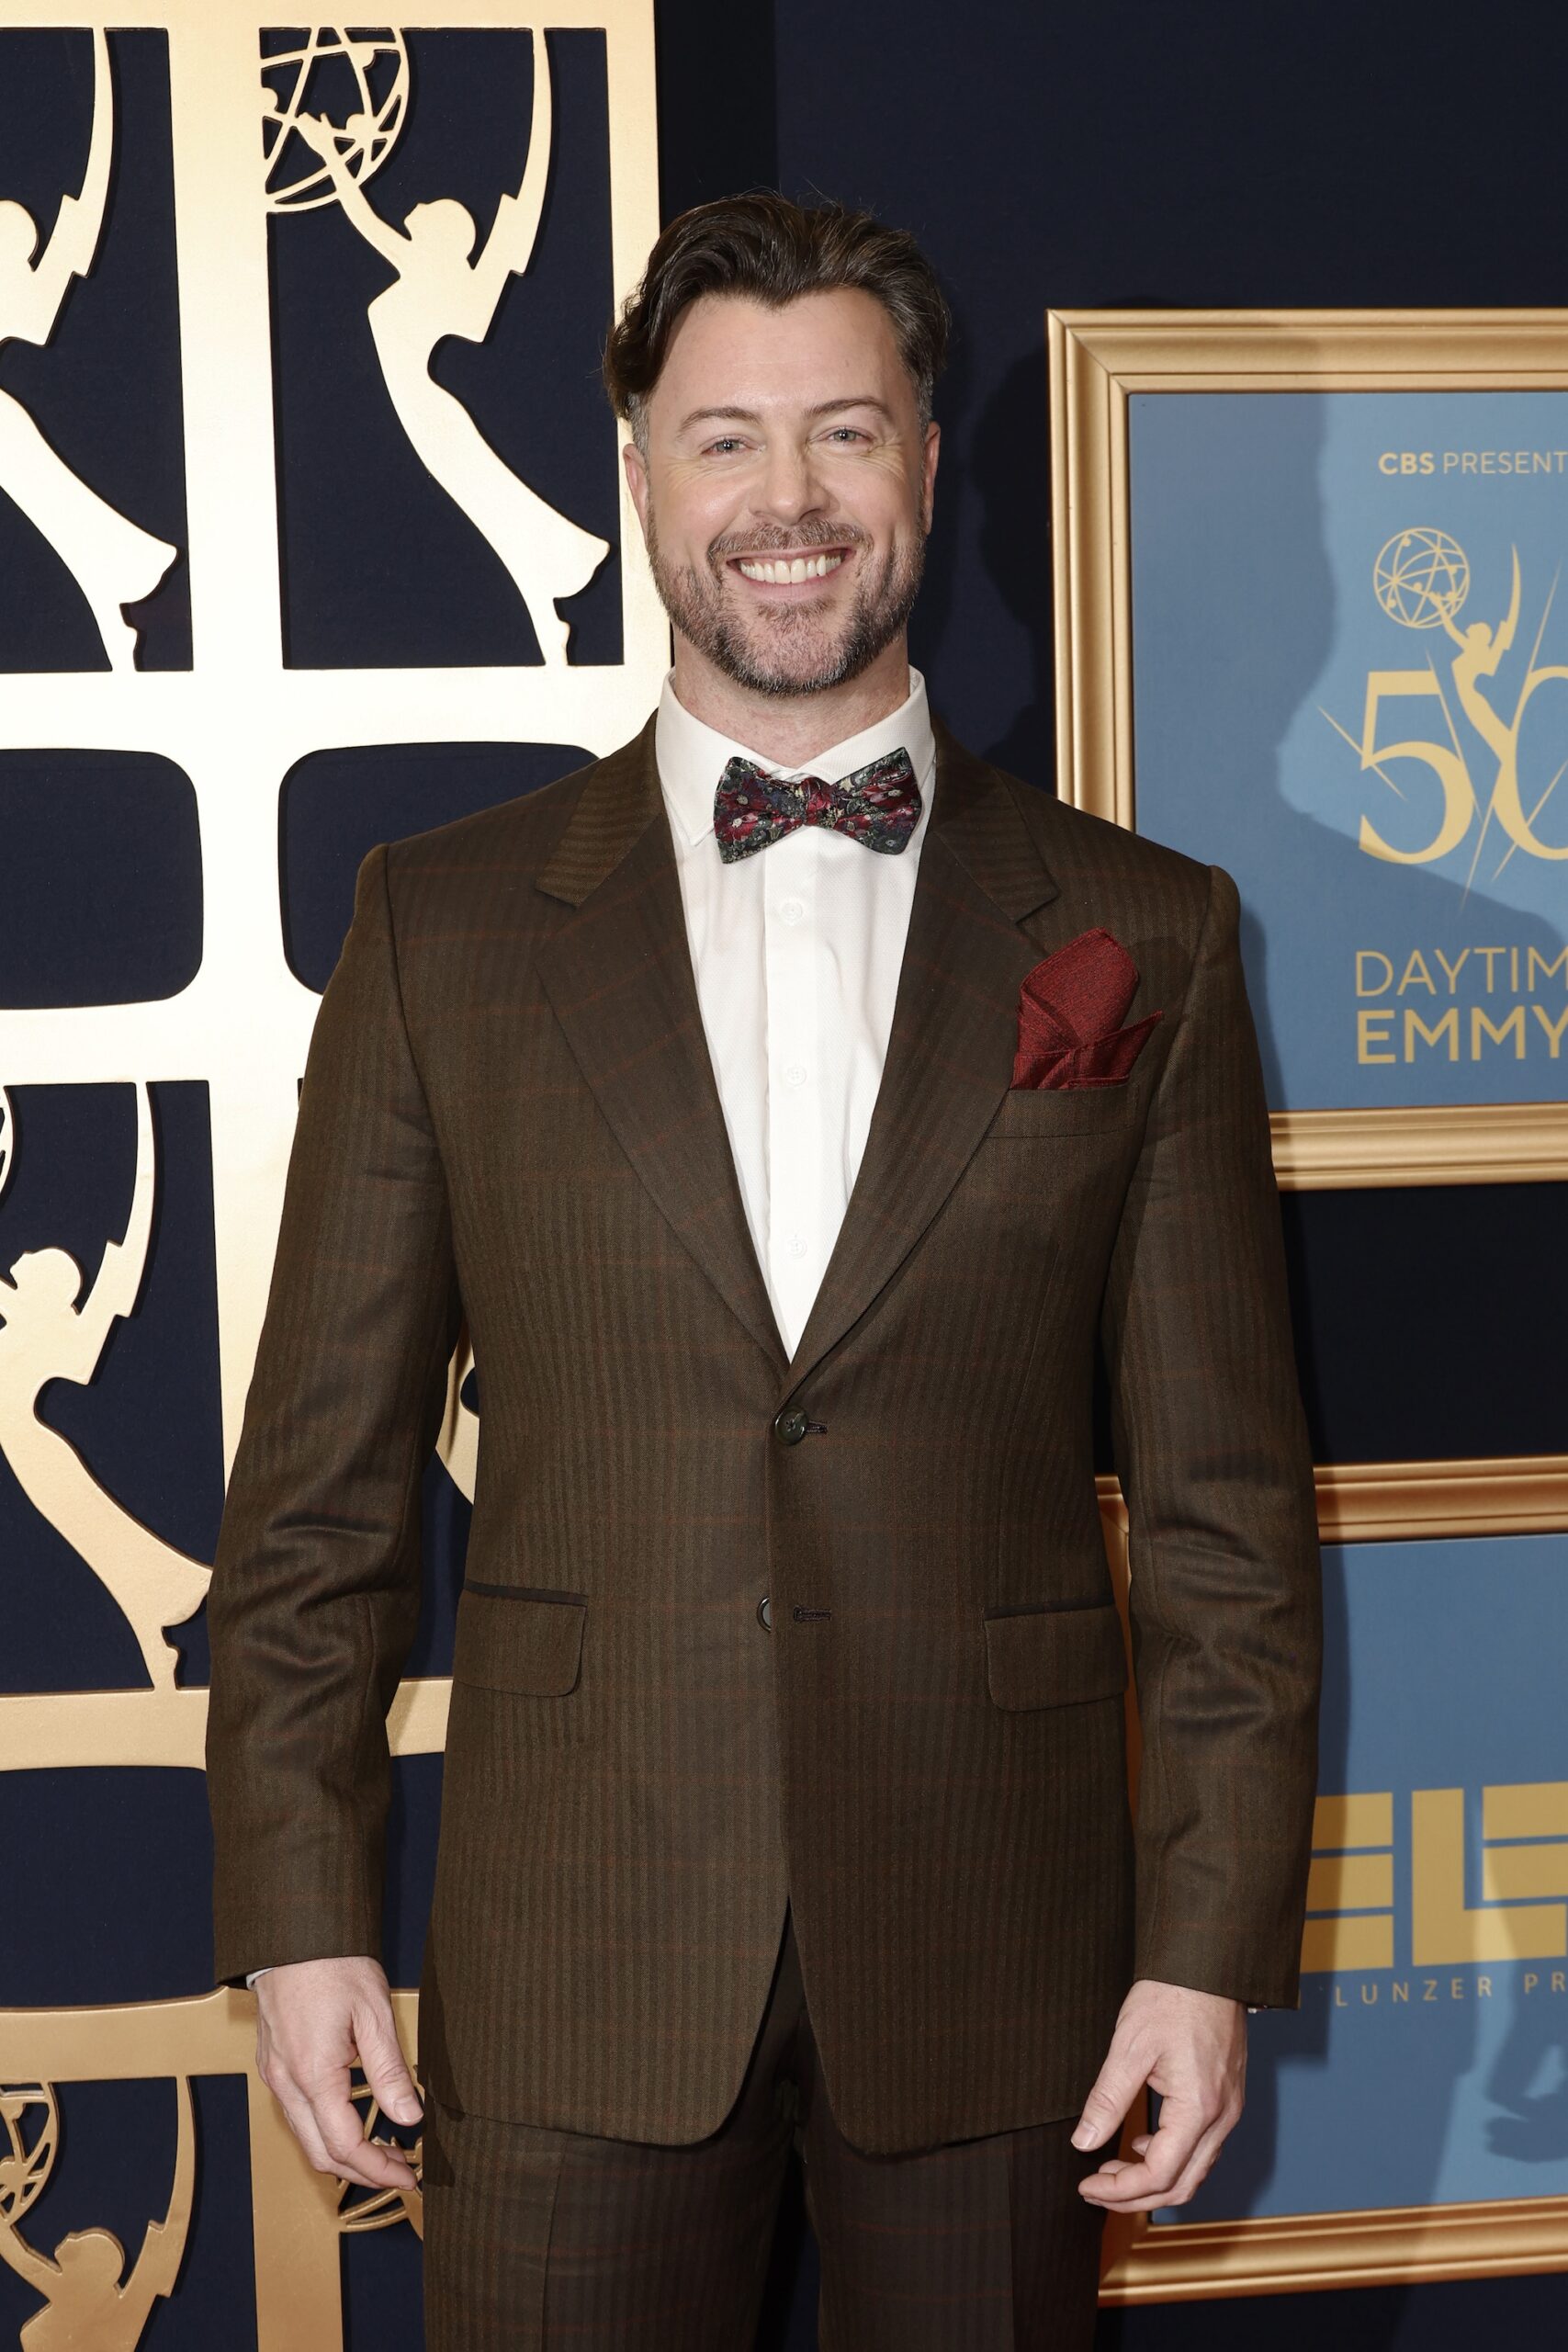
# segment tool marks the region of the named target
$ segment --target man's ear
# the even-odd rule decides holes
[[[645,540],[647,537],[649,486],[647,466],[634,441],[627,441],[622,451],[623,464],[629,493],[637,512]]]
[[[922,454],[922,503],[925,531],[928,535],[931,527],[934,509],[934,486],[940,452],[941,426],[932,419],[926,427]]]

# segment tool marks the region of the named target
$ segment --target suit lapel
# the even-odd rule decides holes
[[[1007,785],[938,723],[934,801],[920,856],[881,1085],[846,1214],[795,1356],[787,1360],[748,1226],[698,1001],[669,824],[656,773],[652,721],[632,743],[592,770],[537,886],[578,909],[537,953],[542,980],[588,1084],[649,1193],[714,1286],[773,1362],[784,1394],[795,1387],[862,1317],[928,1228],[988,1125],[1011,1079],[1019,982],[1043,951],[1021,922],[1058,890]]]
[[[1020,926],[1020,918],[1058,895],[1058,888],[1003,780],[936,721],[937,758],[934,803],[920,856],[882,1080],[846,1214],[788,1373],[792,1388],[803,1380],[865,1313],[928,1229],[995,1115],[1012,1076],[1020,982],[1043,951]]]
[[[700,1011],[671,833],[654,760],[654,720],[637,738],[592,771],[552,856],[536,878],[539,887],[579,910],[537,952],[540,977],[585,1080],[636,1170],[679,1238],[783,1378],[786,1356],[749,1229]]]

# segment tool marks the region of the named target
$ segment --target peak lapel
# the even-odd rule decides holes
[[[536,967],[582,1074],[636,1170],[693,1258],[784,1378],[785,1353],[750,1234],[697,997],[670,826],[658,780],[652,719],[637,738],[592,770],[537,886],[578,909],[538,952]]]
[[[866,1311],[930,1226],[997,1112],[1012,1076],[1020,983],[1043,950],[1021,925],[1022,918],[1058,895],[1058,888],[1006,784],[938,722],[933,808],[922,846],[882,1080],[843,1223],[786,1377],[795,1389]]]

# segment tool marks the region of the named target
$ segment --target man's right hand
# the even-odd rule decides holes
[[[386,1974],[377,1961],[363,1955],[271,1965],[257,1981],[258,2027],[257,2063],[262,2080],[282,2104],[290,2127],[313,2167],[369,2188],[406,2189],[416,2186],[412,2166],[401,2149],[378,2146],[365,2137],[360,2111],[350,2098],[351,2067],[359,2064],[380,2109],[399,2123],[416,2123],[423,2112],[396,2032]]]

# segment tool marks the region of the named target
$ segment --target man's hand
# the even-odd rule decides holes
[[[387,1978],[380,1965],[368,1957],[323,1959],[273,1966],[258,1981],[258,2073],[283,2106],[289,2125],[314,2168],[372,2188],[413,2188],[412,2168],[401,2149],[377,2147],[364,2136],[360,2112],[350,2099],[350,2069],[357,2061],[382,2111],[401,2124],[418,2121],[423,2113],[396,2033]]]
[[[1072,2138],[1076,2147],[1091,2148],[1114,2140],[1136,2094],[1146,2084],[1161,2097],[1157,2130],[1134,2137],[1136,2163],[1111,2157],[1078,2184],[1082,2196],[1110,2211],[1141,2211],[1187,2202],[1207,2175],[1224,2141],[1242,2113],[1247,2057],[1246,2009],[1237,2000],[1155,1980],[1134,1981],[1122,2006],[1108,2054]]]

